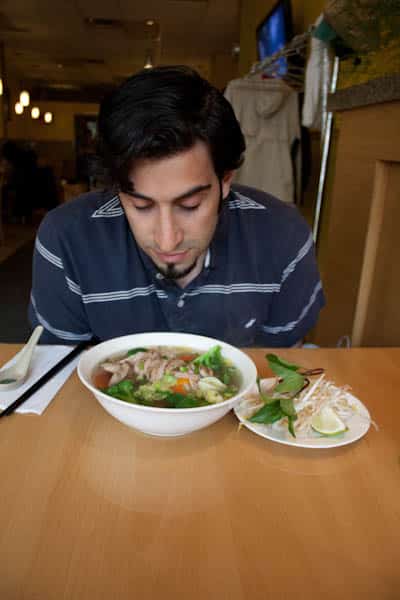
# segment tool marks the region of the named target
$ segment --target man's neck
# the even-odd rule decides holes
[[[193,269],[185,276],[175,280],[176,283],[179,287],[184,288],[200,274],[203,268],[207,251],[204,251],[199,257]]]

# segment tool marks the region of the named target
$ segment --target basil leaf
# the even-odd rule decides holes
[[[292,371],[296,371],[301,367],[296,365],[295,365],[284,360],[274,354],[266,354],[266,358],[272,371],[279,376],[283,377],[288,370]]]
[[[267,354],[266,357],[272,371],[279,377],[280,381],[273,391],[274,398],[279,402],[279,406],[282,416],[286,416],[288,420],[288,429],[291,435],[295,438],[294,422],[297,418],[296,410],[293,401],[294,397],[300,392],[304,385],[305,380],[305,376],[299,373],[298,374],[299,366],[286,361],[273,354]]]
[[[288,429],[292,436],[295,437],[296,437],[294,429],[294,427],[293,423],[295,419],[293,417],[289,416],[288,417]]]
[[[284,376],[282,376],[283,380],[274,388],[274,393],[289,393],[296,394],[303,387],[305,378],[301,375],[295,371],[287,370]]]
[[[276,398],[271,397],[262,392],[261,387],[261,381],[259,377],[257,377],[257,382],[258,392],[260,397],[266,404],[271,403],[276,401]]]
[[[297,415],[292,398],[288,398],[290,399],[280,399],[280,406],[283,413],[287,416],[294,419],[297,419]]]
[[[269,424],[273,423],[279,420],[285,416],[280,406],[280,401],[276,400],[265,405],[248,420],[255,423]]]

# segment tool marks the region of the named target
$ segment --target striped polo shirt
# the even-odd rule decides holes
[[[308,226],[294,206],[285,204],[262,192],[242,186],[234,186],[223,205],[217,227],[200,274],[183,289],[171,281],[165,279],[135,241],[118,196],[110,192],[90,192],[49,212],[43,220],[37,234],[33,263],[33,279],[29,315],[32,326],[43,324],[42,343],[74,344],[93,337],[103,340],[132,333],[155,331],[187,332],[213,337],[238,346],[286,347],[295,344],[315,325],[324,297],[315,257],[312,235]]]

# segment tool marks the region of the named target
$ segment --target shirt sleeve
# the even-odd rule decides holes
[[[63,250],[57,227],[57,221],[52,210],[44,219],[41,224],[36,238],[33,259],[32,288],[28,313],[30,322],[33,327],[39,324],[43,326],[44,330],[40,342],[46,344],[76,344],[84,340],[90,340],[92,336],[86,316],[79,284],[66,272],[63,257]]]
[[[279,292],[274,296],[267,320],[260,328],[260,343],[267,347],[290,347],[301,341],[304,337],[316,324],[320,310],[325,304],[325,300],[316,259],[312,235],[307,223],[299,217],[295,228],[287,234],[289,248],[281,274],[280,287]]]

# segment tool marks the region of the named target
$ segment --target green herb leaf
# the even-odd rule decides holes
[[[291,393],[292,396],[298,393],[304,384],[305,378],[301,375],[294,371],[288,370],[287,371],[286,375],[282,377],[282,381],[274,388],[274,394],[278,394]]]
[[[293,421],[294,423],[295,418],[288,416],[288,429],[292,436],[295,437],[296,437],[294,429]]]
[[[221,346],[217,345],[210,349],[210,350],[196,358],[193,362],[194,365],[199,366],[205,366],[213,370],[213,371],[217,371],[224,368],[224,360],[221,353]]]
[[[280,380],[273,390],[271,398],[262,392],[259,377],[257,383],[260,397],[265,403],[263,407],[248,420],[258,423],[270,424],[284,417],[288,418],[288,429],[292,436],[295,437],[294,426],[294,422],[297,418],[297,415],[293,400],[304,386],[305,377],[298,372],[300,366],[288,362],[280,358],[274,354],[267,354],[266,357],[272,371],[278,376]]]
[[[165,395],[165,399],[168,403],[171,408],[190,408],[195,407],[202,406],[202,404],[196,396],[186,395],[178,393],[167,392]]]
[[[229,384],[231,380],[231,376],[229,370],[226,370],[223,375],[222,378],[223,383],[227,385]]]
[[[289,393],[293,396],[297,394],[300,391],[304,384],[305,379],[303,375],[300,374],[296,371],[301,367],[287,362],[273,354],[267,354],[266,357],[272,371],[282,380],[274,389],[274,396],[281,394],[285,394]]]
[[[255,423],[270,424],[275,422],[279,420],[285,416],[281,408],[279,399],[277,400],[266,404],[249,419],[250,421]]]
[[[140,352],[147,352],[147,349],[145,348],[137,347],[139,348],[135,348],[128,351],[127,354],[128,357]]]
[[[297,414],[293,403],[293,399],[291,398],[287,398],[289,399],[280,399],[280,406],[281,408],[283,413],[287,416],[294,419],[297,419]]]
[[[119,383],[111,386],[110,386],[104,390],[105,393],[113,397],[129,402],[136,402],[135,393],[135,387],[133,382],[129,380],[124,380]]]
[[[261,386],[261,381],[259,377],[257,377],[257,384],[258,392],[260,397],[264,402],[265,403],[271,403],[276,401],[276,398],[270,397],[263,392],[262,393]]]
[[[284,376],[287,370],[296,371],[301,367],[288,362],[274,354],[266,354],[266,358],[272,371],[279,376]]]

